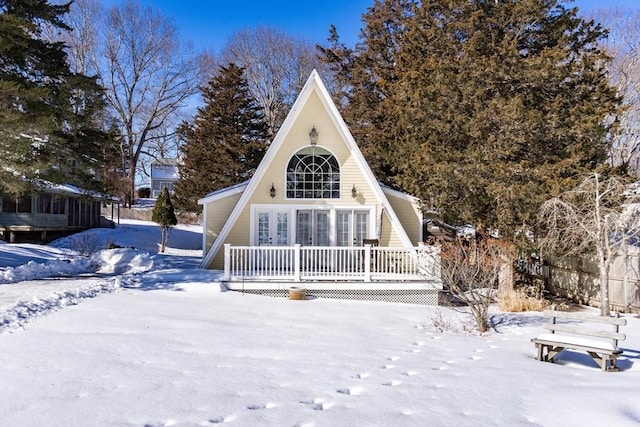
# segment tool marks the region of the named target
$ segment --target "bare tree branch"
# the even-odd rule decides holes
[[[544,254],[560,254],[564,256],[581,255],[590,252],[596,255],[599,269],[601,302],[601,315],[609,315],[609,292],[608,277],[611,264],[616,256],[624,251],[624,246],[640,235],[640,211],[629,197],[625,181],[618,177],[604,177],[596,172],[585,178],[577,187],[545,202],[541,207],[540,220],[543,231],[540,246]]]
[[[300,38],[294,38],[277,29],[266,27],[260,27],[256,29],[247,29],[239,31],[232,36],[222,52],[222,61],[229,63],[233,63],[244,68],[251,93],[261,107],[266,122],[272,135],[277,131],[311,71],[315,68],[323,67],[322,63],[316,57],[314,45]]]
[[[100,82],[106,89],[106,99],[117,120],[121,135],[122,170],[126,172],[129,184],[128,199],[132,200],[136,175],[144,146],[160,138],[159,131],[173,129],[178,123],[173,121],[180,117],[175,113],[185,107],[190,97],[197,92],[197,86],[202,80],[201,56],[197,55],[186,45],[181,42],[175,24],[151,7],[142,7],[136,0],[129,0],[104,12],[97,0],[77,0],[72,8],[71,19],[81,25],[84,30],[74,34],[75,44],[82,46],[87,45],[87,61],[99,76]]]

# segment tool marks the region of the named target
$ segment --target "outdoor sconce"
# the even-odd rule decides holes
[[[357,196],[357,190],[354,184],[351,190],[351,194],[352,198],[356,198]]]
[[[272,185],[270,189],[270,196],[271,198],[275,198],[276,194],[276,187],[275,189],[273,182]]]
[[[310,140],[310,144],[314,146],[317,144],[318,137],[318,133],[314,125],[313,127],[309,134]]]

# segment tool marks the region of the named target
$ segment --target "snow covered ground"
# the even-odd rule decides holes
[[[171,233],[167,254],[157,254],[159,231],[153,224],[128,220],[114,230],[93,230],[44,246],[0,244],[0,426],[14,426],[332,426],[636,426],[640,424],[640,319],[627,314],[625,353],[619,362],[622,372],[604,374],[586,354],[566,351],[558,364],[538,363],[531,339],[541,333],[544,320],[539,313],[512,314],[494,311],[492,332],[480,336],[469,331],[472,322],[463,314],[443,308],[399,304],[315,299],[296,301],[226,292],[219,285],[219,272],[196,269],[200,258],[201,233],[199,227],[181,227]],[[89,252],[110,241],[124,248]]]

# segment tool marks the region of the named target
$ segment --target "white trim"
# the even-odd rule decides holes
[[[379,184],[381,187],[383,192],[395,197],[400,198],[402,199],[419,205],[420,203],[420,199],[415,196],[396,190],[383,184]]]
[[[402,244],[407,247],[413,246],[371,170],[352,136],[326,88],[322,82],[316,70],[313,70],[278,132],[269,147],[265,155],[234,208],[211,248],[201,262],[200,267],[206,268],[211,262],[230,232],[233,226],[242,212],[264,176],[299,116],[313,92],[317,92],[321,102],[335,126],[338,132],[364,176],[369,186],[376,197],[377,204],[384,208],[394,230],[398,235]]]
[[[207,212],[208,214],[207,204],[204,204],[203,209],[203,222],[202,227],[203,225],[202,240],[202,245],[203,259],[206,254],[207,232]]]
[[[249,180],[241,183],[230,186],[213,192],[198,200],[198,204],[205,205],[208,203],[215,201],[237,194],[241,193],[245,190],[249,183]]]

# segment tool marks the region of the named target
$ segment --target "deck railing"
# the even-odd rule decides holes
[[[367,245],[359,247],[309,246],[296,245],[292,246],[233,246],[225,243],[224,254],[224,281],[245,280],[288,280],[296,282],[316,280],[342,280],[371,282],[372,281],[414,281],[439,280],[440,275],[439,258],[439,249],[433,246],[403,247],[384,247]]]

